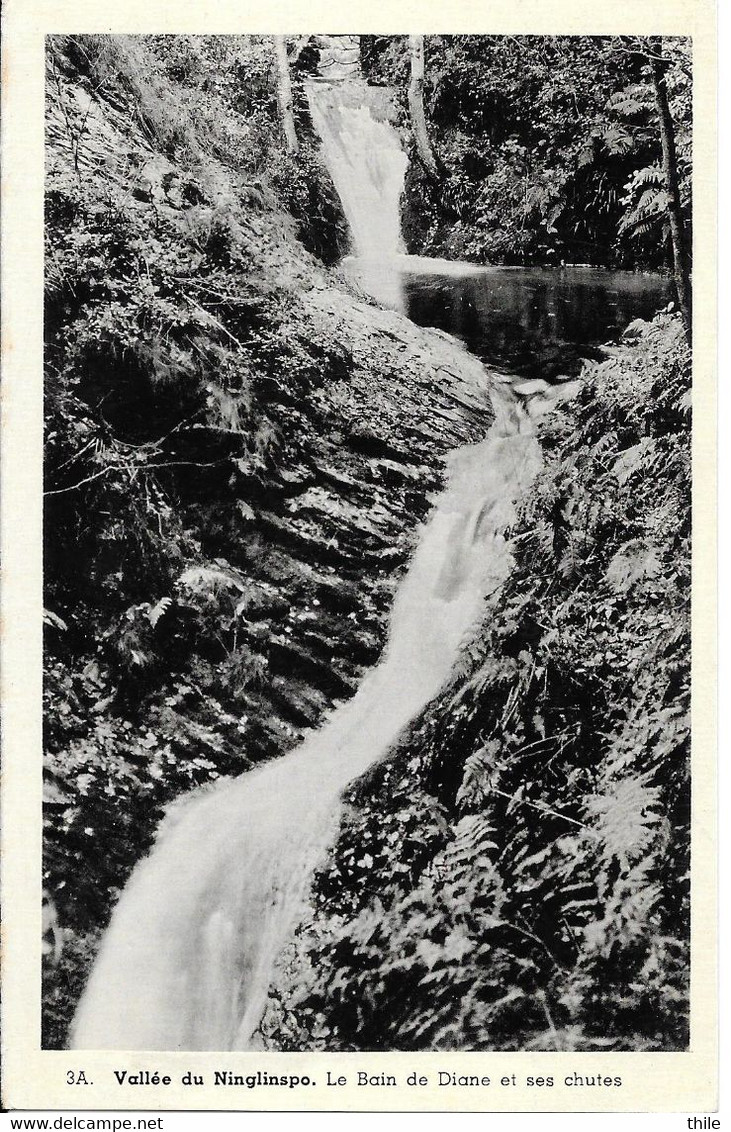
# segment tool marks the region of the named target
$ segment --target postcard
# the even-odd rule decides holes
[[[715,697],[715,23],[708,0],[524,3],[371,5],[359,13],[318,3],[272,9],[222,0],[212,5],[14,2],[3,13],[3,1107],[14,1110],[698,1112],[717,1108]]]

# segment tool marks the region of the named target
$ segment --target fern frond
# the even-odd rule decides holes
[[[454,829],[454,837],[444,853],[445,858],[453,862],[465,863],[473,861],[478,858],[488,858],[498,847],[494,839],[496,831],[495,827],[489,816],[482,814],[469,814],[459,820]]]
[[[594,818],[594,827],[603,844],[604,856],[606,860],[616,859],[625,869],[635,864],[648,850],[660,820],[658,809],[660,801],[660,790],[647,784],[642,777],[630,775],[608,787],[605,793],[588,797],[585,802],[587,813]]]
[[[172,600],[169,596],[165,596],[158,601],[155,605],[146,612],[149,621],[154,629],[160,619],[168,610],[172,604]]]
[[[620,127],[613,125],[609,125],[603,132],[601,136],[601,140],[609,153],[615,155],[624,155],[631,151],[634,147],[634,139],[630,133]]]
[[[218,567],[197,565],[188,568],[177,578],[177,583],[193,590],[214,590],[218,588],[234,588],[243,593],[246,588],[245,583],[240,579]]]

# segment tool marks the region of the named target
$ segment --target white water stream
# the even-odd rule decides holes
[[[325,160],[349,223],[355,254],[366,259],[382,260],[404,251],[401,237],[399,204],[408,163],[397,133],[388,121],[388,101],[377,88],[370,88],[361,80],[338,84],[313,82],[308,85],[307,92],[313,123],[322,143]]]
[[[402,278],[396,261],[405,259],[400,220],[400,203],[408,162],[396,131],[388,122],[388,94],[359,80],[345,83],[310,82],[307,93],[313,123],[322,143],[324,157],[350,227],[353,254],[344,264],[345,269],[362,288],[385,305],[400,311],[404,310]]]
[[[233,780],[225,780],[180,802],[164,823],[151,855],[138,865],[119,901],[73,1024],[73,1048],[148,1050],[243,1050],[254,1046],[275,962],[298,918],[311,879],[337,829],[340,796],[346,785],[387,754],[401,730],[442,687],[488,594],[503,582],[513,563],[503,533],[514,515],[514,504],[531,482],[542,461],[530,419],[551,394],[543,382],[532,383],[537,394],[527,411],[507,386],[493,390],[497,418],[485,439],[451,454],[449,481],[422,530],[415,557],[396,594],[385,655],[350,702],[335,711],[321,729],[287,755]],[[359,251],[391,257],[400,250],[398,200],[406,162],[394,130],[362,107],[338,103],[338,88],[319,86],[312,98],[313,115]]]

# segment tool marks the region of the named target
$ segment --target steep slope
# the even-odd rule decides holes
[[[263,1029],[272,1048],[315,1049],[660,1050],[688,1048],[690,893],[690,359],[679,316],[662,313],[650,324],[634,323],[603,363],[585,367],[583,390],[565,411],[548,418],[541,435],[546,464],[512,527],[513,571],[478,623],[447,688],[427,707],[390,760],[350,790],[337,849],[319,877],[311,909],[282,964]]]
[[[314,259],[301,245],[302,201],[287,215],[277,131],[260,56],[267,46],[229,42],[217,70],[200,53],[224,48],[175,37],[64,37],[49,49],[47,157],[46,590],[47,888],[58,917],[50,942],[45,1043],[60,1044],[100,926],[135,860],[148,848],[163,805],[189,787],[240,771],[290,748],[334,703],[351,695],[364,668],[378,658],[391,595],[433,491],[442,483],[444,453],[483,434],[491,420],[482,368],[453,341],[379,309]],[[309,220],[308,244],[329,258],[338,236],[326,177],[311,147],[300,158],[321,224]]]

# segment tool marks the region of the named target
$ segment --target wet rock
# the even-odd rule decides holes
[[[362,424],[354,424],[348,436],[348,444],[355,451],[367,456],[385,458],[395,462],[406,460],[406,454],[383,437]]]
[[[294,468],[281,468],[277,470],[277,478],[287,494],[293,495],[305,490],[317,482],[317,475],[309,469],[302,467]]]
[[[269,655],[272,671],[281,674],[296,673],[298,677],[307,679],[313,686],[322,689],[329,697],[348,696],[354,689],[355,681],[347,678],[331,663],[321,658],[302,644],[297,643],[283,635],[274,635],[269,641]]]
[[[327,696],[313,688],[312,685],[302,680],[293,679],[292,676],[283,677],[274,675],[269,685],[268,695],[274,711],[287,721],[299,728],[312,728],[318,724],[324,711],[331,707],[331,702]]]

